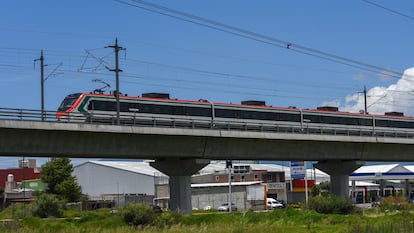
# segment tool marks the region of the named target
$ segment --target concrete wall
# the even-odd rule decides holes
[[[216,209],[222,204],[228,202],[228,187],[218,187],[196,188],[192,188],[192,207],[194,208],[203,209],[207,206],[211,206],[212,208]],[[245,186],[232,186],[232,201],[237,207],[241,211],[249,209],[251,206],[246,200],[246,190]]]

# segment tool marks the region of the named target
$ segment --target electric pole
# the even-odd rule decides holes
[[[231,180],[231,175],[232,165],[232,161],[230,160],[226,160],[226,166],[228,169],[228,181],[229,185],[228,202],[228,209],[229,207],[228,211],[231,212],[232,212],[232,192],[231,185],[232,187]]]
[[[364,90],[361,92],[356,92],[360,94],[362,94],[360,93],[364,94],[364,110],[361,110],[360,109],[360,113],[362,113],[362,111],[364,111],[363,114],[368,114],[367,107],[367,94],[366,87],[364,84]]]
[[[364,114],[368,114],[367,109],[367,96],[366,87],[364,84],[364,102],[365,106],[363,107],[365,107],[364,112]]]
[[[45,119],[44,99],[44,64],[43,50],[41,50],[41,54],[40,58],[34,60],[36,63],[36,61],[40,61],[40,76],[41,94],[41,120],[44,121]]]
[[[114,94],[115,94],[116,100],[116,106],[117,114],[116,121],[118,126],[120,123],[120,102],[119,79],[119,72],[121,72],[123,71],[119,69],[119,61],[118,54],[120,50],[126,50],[126,49],[120,46],[118,46],[117,38],[116,37],[115,45],[111,46],[107,46],[104,48],[114,48],[115,54],[115,69],[111,69],[109,70],[115,72],[116,80],[116,90]]]

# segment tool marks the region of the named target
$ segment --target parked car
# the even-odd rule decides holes
[[[284,208],[284,205],[280,202],[277,200],[273,198],[267,198],[266,202],[267,204],[267,208],[270,209]]]
[[[279,202],[283,205],[283,208],[285,208],[289,205],[285,202],[287,201],[281,200],[276,200]]]
[[[229,211],[229,209],[230,209],[228,204],[230,203],[224,203],[222,204],[218,207],[219,212],[220,211]],[[233,203],[231,203],[231,210],[233,211],[237,211],[237,208],[235,204]]]

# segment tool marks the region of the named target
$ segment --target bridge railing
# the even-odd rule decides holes
[[[120,121],[120,125],[136,126],[159,127],[204,129],[249,131],[262,132],[277,132],[288,133],[309,134],[332,135],[355,136],[389,137],[404,138],[414,138],[414,129],[398,128],[392,128],[365,126],[356,126],[323,124],[314,124],[310,123],[302,124],[299,122],[263,121],[217,118],[215,119],[199,117],[179,116],[173,116],[169,117],[163,116],[136,114],[121,114]],[[112,125],[117,125],[116,115],[112,114],[67,114],[60,115],[55,111],[44,111],[43,113],[39,110],[7,108],[0,108],[0,119],[31,121],[43,121],[61,123],[103,124]]]
[[[22,120],[33,121],[56,121],[56,112],[54,111],[44,111],[29,109],[4,108],[0,108],[0,119]]]

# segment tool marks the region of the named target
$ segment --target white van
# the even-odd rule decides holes
[[[266,201],[268,210],[269,209],[273,209],[282,208],[285,206],[282,203],[275,199],[271,198],[267,198]]]

